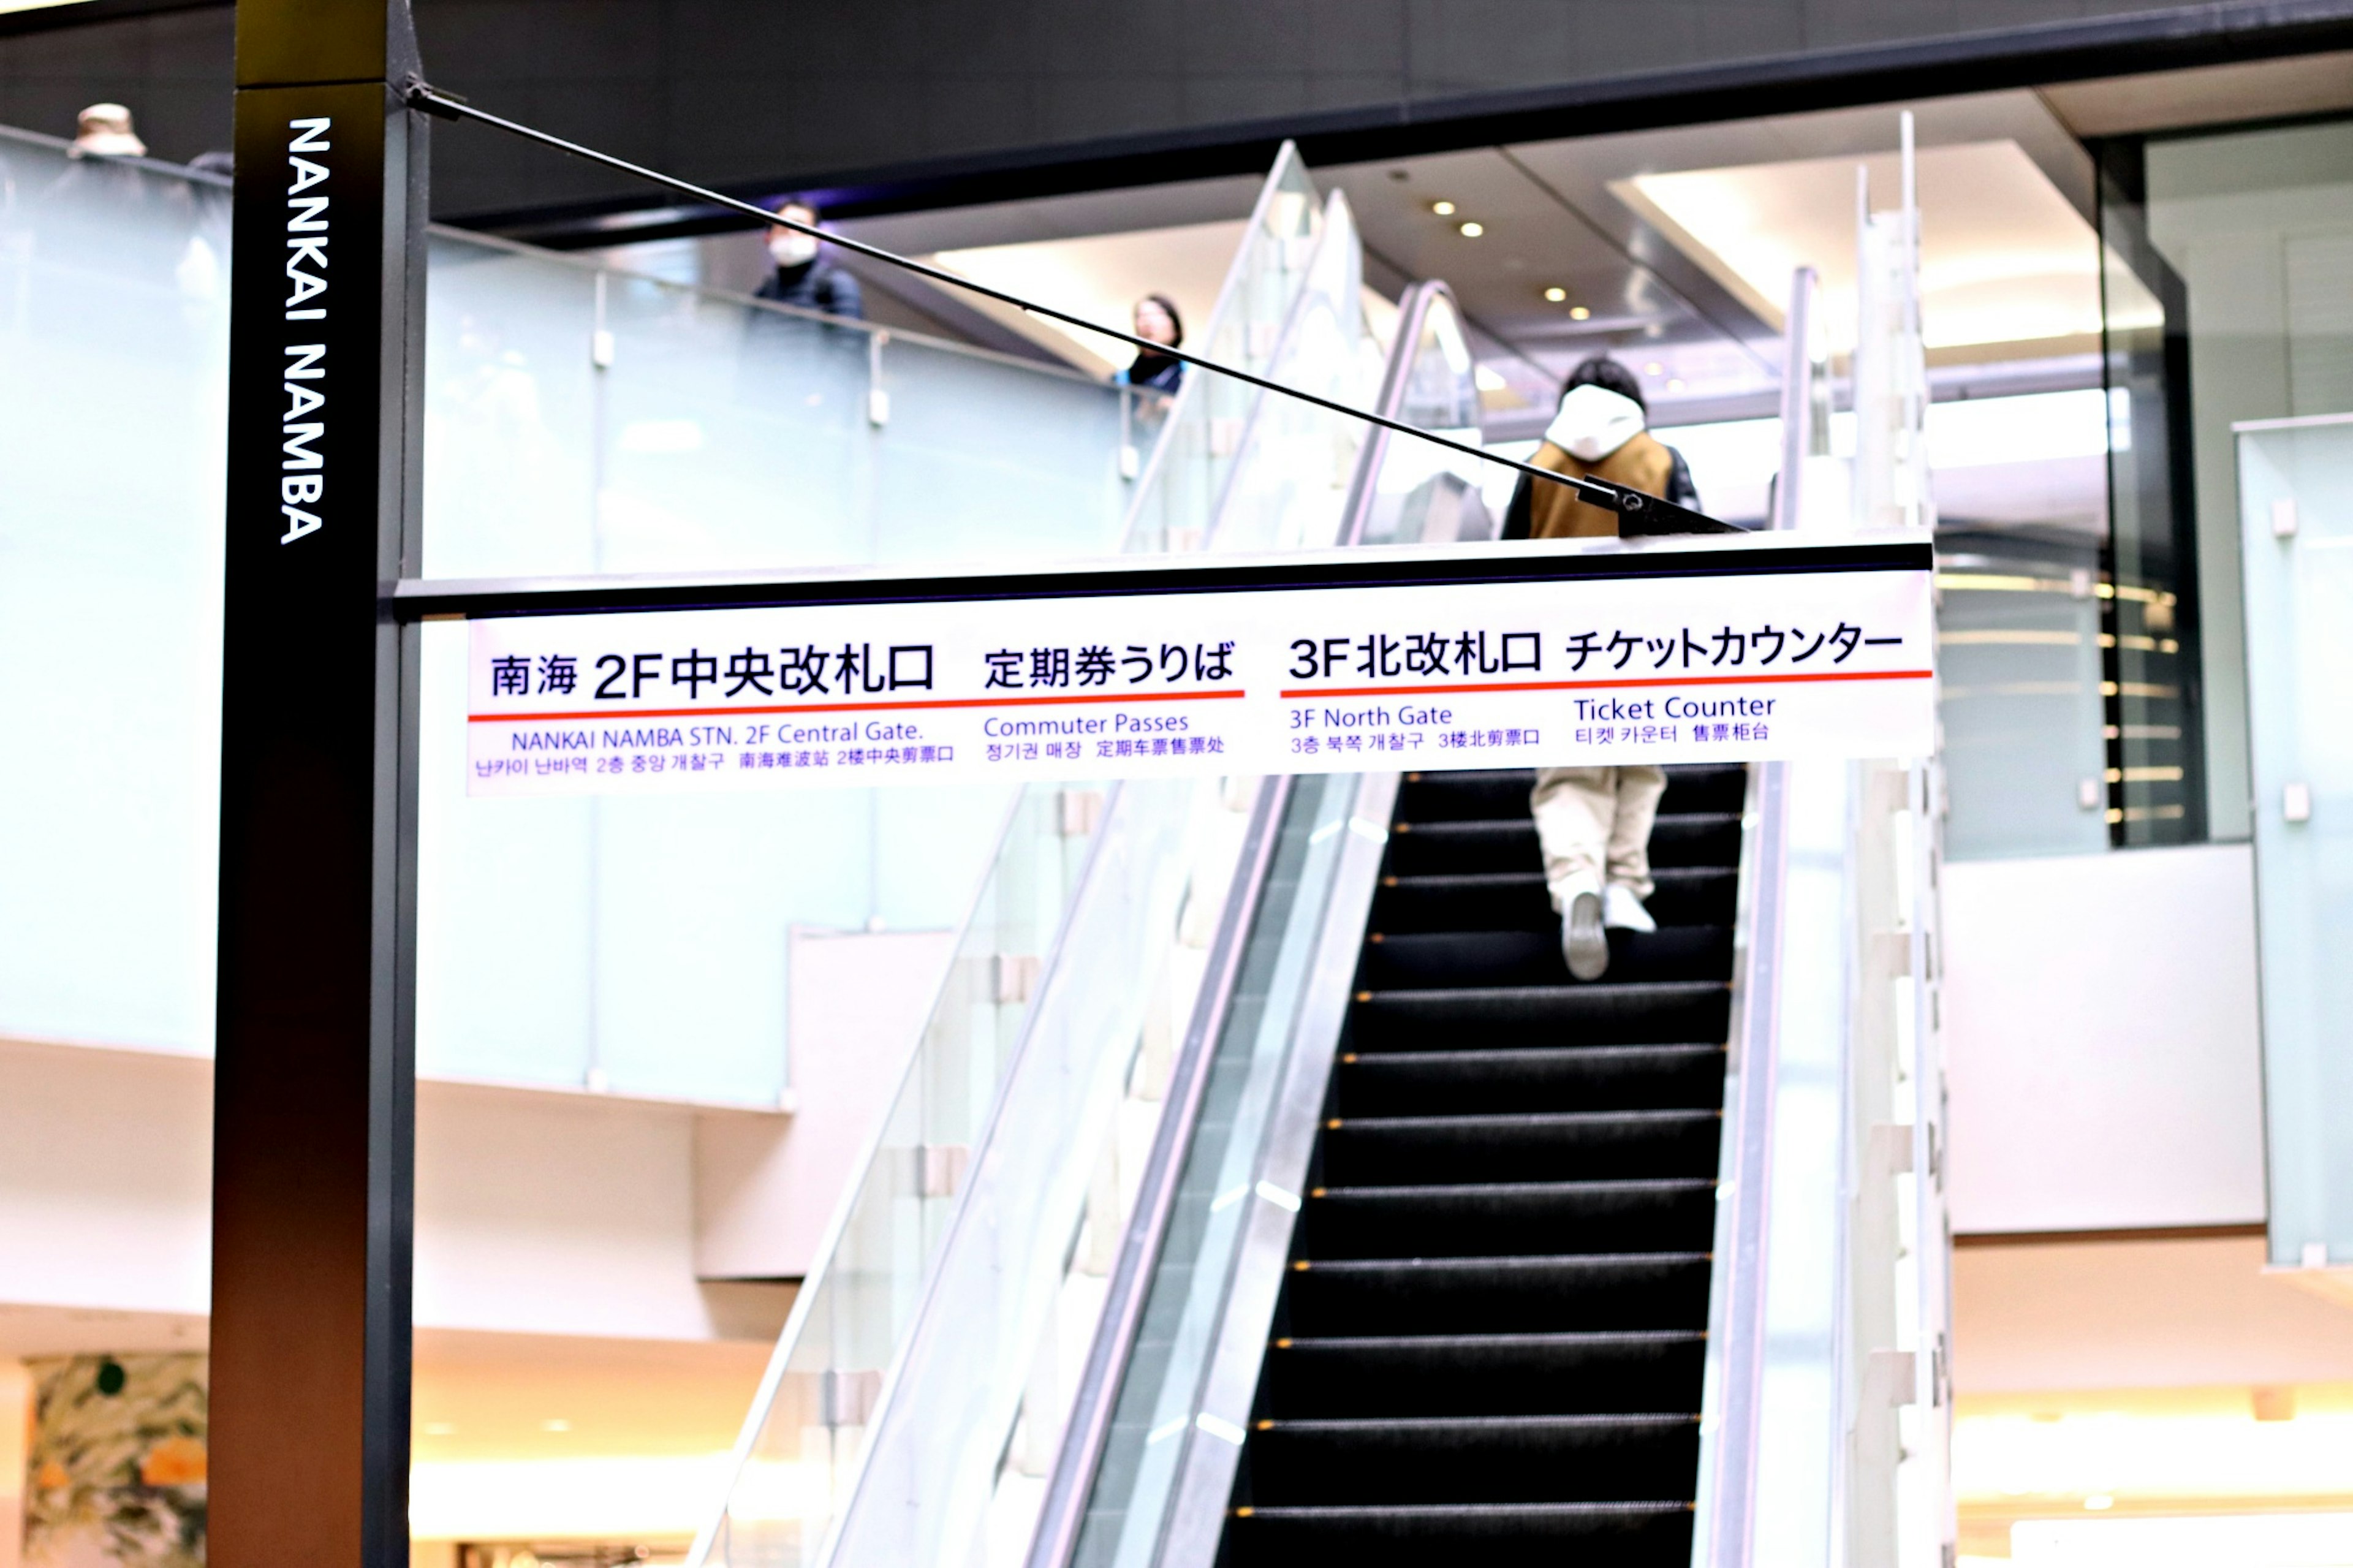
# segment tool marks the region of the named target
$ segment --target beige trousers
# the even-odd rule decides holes
[[[1648,839],[1667,782],[1662,770],[1653,765],[1538,769],[1531,801],[1545,864],[1545,875],[1556,908],[1564,910],[1567,899],[1577,890],[1598,891],[1604,882],[1626,883],[1638,898],[1647,899],[1654,889],[1648,861]]]

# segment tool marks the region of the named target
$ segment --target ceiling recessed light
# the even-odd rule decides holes
[[[552,1433],[565,1433],[572,1430],[572,1424],[569,1420],[562,1418],[549,1418],[541,1423],[543,1430]]]
[[[2097,1511],[2104,1511],[2113,1509],[2115,1502],[2114,1497],[2107,1494],[2094,1494],[2084,1498],[2084,1506],[2087,1510]]]
[[[1591,312],[1588,308],[1579,305],[1571,308],[1569,314],[1572,320],[1582,321],[1589,319]]]
[[[1654,361],[1644,364],[1644,374],[1652,376],[1657,376],[1662,373],[1663,367],[1662,363]]]
[[[1479,237],[1484,231],[1482,225],[1475,221],[1468,221],[1459,225],[1459,232],[1465,237]]]
[[[1457,209],[1455,204],[1450,200],[1441,199],[1432,202],[1430,209],[1436,216],[1449,216],[1454,214]]]
[[[1567,292],[1564,288],[1555,286],[1546,288],[1544,291],[1544,297],[1547,301],[1556,303],[1566,301]]]
[[[1678,393],[1683,391],[1686,384],[1680,378],[1671,378],[1667,384],[1667,389],[1672,393]]]

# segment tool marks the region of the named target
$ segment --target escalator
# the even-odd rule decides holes
[[[1344,1552],[1350,1563],[1426,1562],[1452,1548],[1497,1564],[1555,1560],[1566,1550],[1590,1563],[1682,1563],[1690,1554],[1745,768],[1674,768],[1653,837],[1656,934],[1613,931],[1609,973],[1591,985],[1569,980],[1539,869],[1527,773],[1421,773],[1402,783],[1238,1475],[1219,1561],[1240,1567]]]

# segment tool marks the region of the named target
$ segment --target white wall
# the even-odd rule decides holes
[[[0,1303],[181,1314],[208,1312],[211,1064],[204,1059],[105,1051],[76,1047],[0,1044]]]
[[[415,1311],[419,1327],[700,1341],[744,1332],[745,1307],[699,1284],[695,1266],[693,1109],[617,1099],[427,1083],[419,1086]],[[199,1346],[209,1303],[210,1062],[181,1057],[0,1041],[0,1355]],[[744,1123],[783,1119],[734,1113]]]
[[[2285,1274],[2266,1271],[2261,1237],[1963,1247],[1954,1254],[1955,1384],[1963,1395],[2047,1390],[2328,1383],[2353,1381],[2353,1310],[2300,1288]]]
[[[1945,1038],[1949,1070],[1952,1224],[1961,1233],[2081,1231],[2261,1223],[2266,1215],[2252,853],[2243,844],[1947,865],[1944,874]]]

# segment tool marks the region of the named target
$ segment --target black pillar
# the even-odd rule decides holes
[[[227,482],[214,1187],[209,1552],[215,1568],[406,1568],[413,1136],[414,647],[383,610],[383,586],[415,569],[426,133],[397,90],[417,65],[406,0],[238,0],[237,24],[236,171]]]

